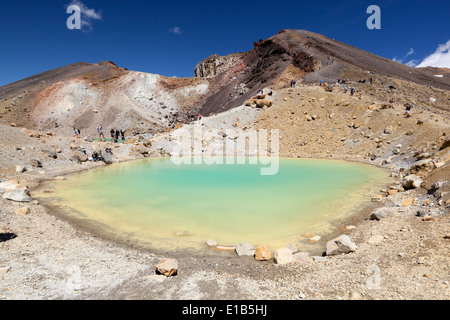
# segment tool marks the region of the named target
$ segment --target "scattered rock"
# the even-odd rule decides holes
[[[267,261],[271,259],[271,251],[266,247],[262,245],[261,245],[257,247],[254,252],[255,259],[259,261]]]
[[[206,245],[209,247],[214,247],[218,245],[218,243],[214,240],[211,239],[206,241]]]
[[[341,236],[327,242],[326,247],[326,254],[327,256],[338,255],[344,253],[348,253],[356,251],[357,246],[351,240],[349,236],[345,235],[341,235]]]
[[[424,210],[418,210],[416,216],[420,217],[424,217],[428,215],[429,213],[428,211]]]
[[[24,187],[20,188],[17,188],[7,192],[6,191],[2,198],[6,199],[19,202],[29,202],[33,199],[29,196],[28,192],[30,191]]]
[[[102,156],[103,162],[106,164],[112,164],[114,162],[113,157],[111,154],[105,152]]]
[[[442,145],[441,146],[439,150],[442,150],[450,146],[450,138],[446,138]]]
[[[238,256],[253,256],[255,253],[255,248],[251,245],[249,243],[245,242],[246,243],[241,243],[236,246],[235,249],[236,252]]]
[[[287,248],[281,248],[276,250],[274,260],[275,258],[275,263],[278,264],[282,265],[290,263],[293,261],[293,256],[291,251]]]
[[[26,167],[21,165],[16,165],[16,172],[18,173],[22,173],[26,171]]]
[[[178,273],[178,263],[176,259],[167,258],[162,260],[156,265],[156,271],[166,276],[167,277],[169,277]]]
[[[393,213],[393,209],[382,207],[375,210],[370,217],[371,220],[380,220],[387,217],[389,215]]]
[[[384,134],[391,134],[393,129],[391,128],[393,127],[388,127],[384,130]]]
[[[412,174],[405,177],[402,182],[403,187],[406,189],[420,188],[423,182],[423,180],[419,177],[413,174]]]
[[[321,237],[317,235],[308,239],[309,242],[315,242],[319,241]]]
[[[398,190],[394,189],[390,189],[387,191],[389,195],[393,195],[397,194]]]
[[[257,100],[256,103],[257,106],[260,107],[268,106],[268,107],[272,106],[272,101],[268,99],[260,99],[262,100]]]

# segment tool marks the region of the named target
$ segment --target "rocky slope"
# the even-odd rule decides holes
[[[278,89],[288,87],[292,79],[301,82],[318,84],[320,80],[324,82],[333,83],[339,79],[349,81],[370,80],[370,78],[393,77],[446,90],[450,90],[450,80],[446,77],[438,77],[426,70],[417,69],[383,58],[321,35],[302,30],[282,30],[277,34],[265,40],[260,40],[254,43],[254,49],[244,53],[239,59],[232,63],[228,70],[222,72],[210,80],[213,94],[201,105],[200,113],[206,115],[222,112],[240,105],[246,100],[257,94],[262,89]]]
[[[194,78],[169,78],[157,75],[126,70],[118,67],[111,62],[101,62],[97,64],[78,63],[46,72],[0,88],[0,116],[6,124],[13,123],[18,126],[64,134],[70,134],[73,127],[79,128],[84,136],[98,136],[96,129],[102,123],[106,135],[110,128],[128,130],[127,135],[162,132],[172,127],[180,121],[187,121],[186,116],[208,91],[209,84],[205,80]]]

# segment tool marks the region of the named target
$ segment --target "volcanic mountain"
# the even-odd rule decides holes
[[[0,87],[0,116],[4,122],[33,129],[52,131],[70,135],[74,126],[82,130],[82,135],[96,135],[96,129],[101,123],[107,132],[110,127],[128,129],[127,135],[162,132],[175,127],[178,122],[186,123],[199,113],[206,116],[232,109],[240,105],[263,89],[278,89],[287,87],[292,79],[305,83],[334,83],[339,79],[346,81],[369,81],[369,77],[386,85],[385,81],[394,78],[445,90],[450,90],[450,80],[447,73],[441,77],[432,69],[416,69],[375,55],[311,32],[299,30],[283,30],[268,39],[254,42],[254,48],[248,52],[231,54],[223,57],[214,55],[199,62],[195,68],[194,78],[172,78],[120,68],[112,62],[103,61],[95,64],[80,62],[52,70]],[[447,108],[445,103],[437,108]]]

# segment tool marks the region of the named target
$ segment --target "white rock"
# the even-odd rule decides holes
[[[338,237],[327,242],[326,247],[326,254],[327,256],[338,255],[344,253],[348,253],[356,251],[357,246],[351,240],[347,235],[342,235]]]
[[[211,239],[206,241],[206,245],[209,247],[214,247],[218,245],[218,243],[214,240]]]
[[[29,196],[28,191],[29,190],[24,187],[20,188],[17,188],[7,192],[6,191],[2,198],[19,202],[29,202],[33,199]]]
[[[236,246],[235,249],[235,250],[239,257],[240,256],[253,256],[255,252],[255,248],[251,245],[249,243],[245,242],[246,243],[241,243]]]
[[[277,249],[275,253],[275,261],[276,263],[281,265],[291,263],[293,260],[293,256],[291,250],[287,248],[279,248],[281,249]]]
[[[26,167],[21,165],[16,165],[16,172],[21,173],[26,171]]]
[[[406,189],[420,188],[423,182],[423,180],[419,177],[413,174],[412,174],[405,177],[402,182],[403,187]]]

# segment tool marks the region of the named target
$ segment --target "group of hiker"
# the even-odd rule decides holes
[[[111,128],[110,133],[111,137],[110,142],[118,143],[120,137],[122,143],[125,143],[125,132],[128,130],[116,129],[118,130],[112,129]],[[103,131],[102,125],[100,125],[97,129],[99,136],[100,141],[106,141]],[[81,131],[77,128],[73,127],[73,133],[74,131],[73,137],[80,138]]]
[[[111,142],[118,143],[120,137],[122,143],[125,143],[125,134],[126,130],[118,129],[111,129],[110,131],[110,135],[111,139],[110,140]],[[100,125],[97,129],[97,130],[99,134],[99,139],[102,141],[106,141],[103,131],[102,125]]]

